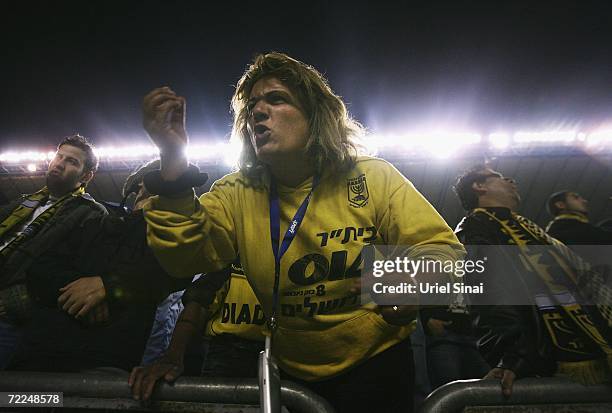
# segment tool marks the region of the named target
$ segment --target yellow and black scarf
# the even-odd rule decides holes
[[[49,190],[44,186],[41,190],[26,197],[21,204],[10,213],[0,224],[0,240],[9,234],[29,219],[38,207],[45,204],[49,198]],[[59,199],[50,207],[41,214],[7,245],[0,251],[0,256],[5,257],[17,249],[28,239],[36,235],[39,231],[60,208],[66,201],[74,197],[82,196],[85,192],[84,187],[80,187],[72,192],[67,194]]]
[[[560,220],[574,220],[585,224],[589,224],[590,223],[588,218],[582,214],[576,213],[564,213],[556,216],[549,222],[546,228],[546,232],[549,232],[553,224]]]
[[[585,384],[600,383],[609,380],[612,367],[612,348],[610,338],[610,327],[612,323],[612,291],[603,281],[600,275],[590,270],[590,266],[564,244],[546,234],[542,228],[525,217],[515,214],[506,217],[484,208],[477,208],[472,213],[483,213],[499,225],[500,229],[508,238],[508,244],[515,244],[521,249],[519,258],[525,269],[525,274],[534,274],[538,277],[523,277],[526,286],[528,285],[536,306],[545,324],[557,355],[564,361],[558,362],[557,374],[570,376]],[[585,292],[597,306],[583,306]],[[589,361],[589,355],[604,354],[604,359],[599,356]],[[586,284],[580,281],[586,279],[590,281]],[[585,291],[586,287],[597,291]]]

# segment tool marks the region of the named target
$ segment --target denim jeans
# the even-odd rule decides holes
[[[478,351],[475,337],[458,334],[451,331],[447,331],[444,336],[438,337],[427,336],[427,359],[429,378],[433,390],[446,383],[457,380],[481,378],[491,369]]]

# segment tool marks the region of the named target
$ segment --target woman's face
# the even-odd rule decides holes
[[[247,106],[249,113],[249,117],[247,125],[252,145],[259,160],[266,164],[271,164],[290,161],[298,156],[305,156],[304,150],[309,138],[308,122],[296,96],[278,79],[274,77],[264,77],[254,84]]]

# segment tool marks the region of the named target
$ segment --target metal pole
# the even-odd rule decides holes
[[[69,397],[85,397],[101,399],[132,399],[131,390],[127,383],[128,375],[117,375],[25,372],[2,371],[0,375],[0,391],[32,391],[43,392],[48,391],[63,392],[65,399]],[[171,385],[165,382],[160,382],[155,389],[151,399],[158,401],[182,401],[189,402],[239,404],[259,405],[259,387],[257,379],[227,379],[203,377],[180,377]],[[281,381],[281,392],[283,404],[293,411],[301,413],[333,413],[334,410],[326,400],[301,385],[288,381]]]
[[[271,337],[266,335],[265,342],[265,350],[259,353],[258,369],[260,396],[260,405],[263,413],[280,413],[281,407],[281,394],[280,373],[277,365],[272,357],[271,348]]]
[[[421,409],[421,413],[453,413],[462,411],[466,406],[506,406],[511,405],[585,403],[599,403],[612,402],[612,385],[608,384],[585,386],[567,379],[555,378],[526,378],[514,382],[512,396],[506,399],[502,394],[499,380],[488,379],[484,380],[465,380],[455,381],[442,386],[430,394],[425,401]]]

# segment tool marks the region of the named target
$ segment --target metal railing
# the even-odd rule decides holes
[[[131,410],[142,406],[140,402],[133,400],[130,388],[127,383],[128,375],[119,375],[56,373],[24,372],[6,372],[0,372],[0,391],[64,392],[64,407],[71,408],[105,409],[114,410]],[[202,377],[179,377],[173,385],[163,382],[158,384],[152,396],[152,402],[148,409],[155,411],[168,411],[168,405],[159,405],[165,402],[182,402],[208,404],[229,404],[259,406],[259,388],[257,379],[229,379]],[[282,404],[292,411],[303,413],[334,413],[333,408],[326,400],[301,385],[287,381],[281,381],[281,394]]]
[[[427,397],[421,409],[421,413],[457,413],[470,406],[509,406],[546,405],[576,403],[592,404],[612,402],[612,385],[608,384],[585,386],[567,379],[555,378],[526,378],[514,382],[512,394],[509,398],[505,398],[502,394],[499,380],[464,380],[451,382],[438,388]]]

